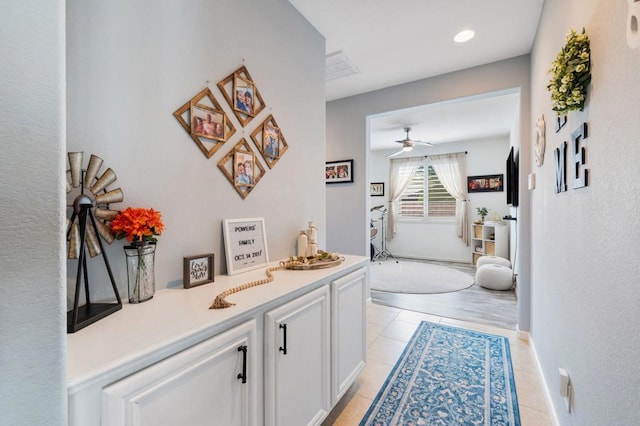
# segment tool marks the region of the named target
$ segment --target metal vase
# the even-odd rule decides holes
[[[150,299],[154,296],[155,290],[155,275],[154,273],[156,242],[135,242],[130,245],[123,247],[126,255],[128,285],[129,303],[139,303]]]

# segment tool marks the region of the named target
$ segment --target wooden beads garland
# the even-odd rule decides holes
[[[228,302],[224,299],[230,295],[247,289],[253,287],[260,285],[266,284],[274,281],[274,277],[272,272],[285,269],[284,266],[280,266],[276,267],[271,267],[266,270],[266,274],[268,278],[254,281],[227,290],[217,295],[214,301],[208,309],[221,309],[229,307],[236,304]]]

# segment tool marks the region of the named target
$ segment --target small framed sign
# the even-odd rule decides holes
[[[183,259],[183,288],[190,288],[204,284],[214,282],[214,253],[185,257]]]
[[[377,182],[373,183],[374,182],[370,183],[370,196],[384,196],[384,182]]]
[[[246,218],[242,219],[223,219],[223,232],[225,248],[227,271],[227,275],[233,275],[262,267],[269,263],[266,238],[266,234],[264,218]]]

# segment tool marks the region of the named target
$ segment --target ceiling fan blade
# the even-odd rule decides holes
[[[424,141],[411,141],[414,143],[421,144],[426,146],[433,147],[434,145],[432,143]]]
[[[406,152],[402,149],[399,150],[391,154],[385,156],[385,158],[389,158],[394,157],[404,152]]]

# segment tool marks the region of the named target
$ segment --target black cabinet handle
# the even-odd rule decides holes
[[[238,379],[241,379],[242,383],[246,383],[247,379],[247,346],[245,345],[241,345],[243,346],[238,347],[238,351],[243,352],[243,364],[242,373],[239,373],[237,376]]]
[[[284,345],[279,347],[279,351],[283,352],[283,356],[287,354],[287,325],[285,324],[280,324],[278,328],[283,329],[284,339]]]

